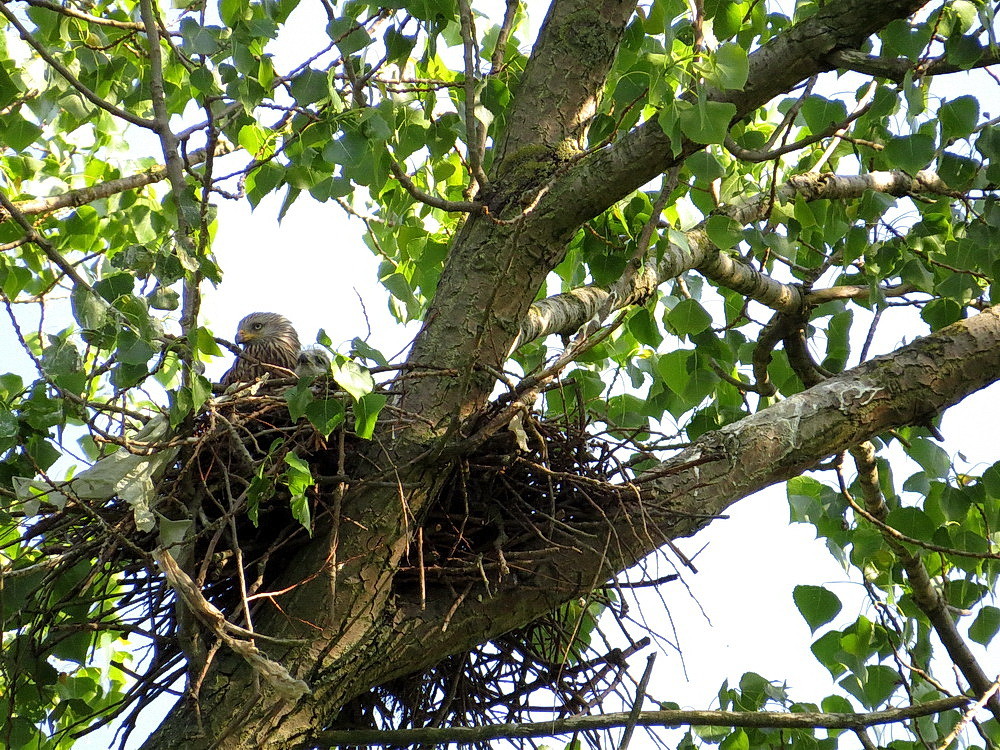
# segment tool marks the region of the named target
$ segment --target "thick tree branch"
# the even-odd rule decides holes
[[[595,3],[584,0],[553,0],[507,114],[507,127],[498,147],[494,164],[498,174],[509,172],[509,165],[503,164],[508,157],[519,163],[518,152],[527,147],[540,147],[558,160],[583,151],[586,130],[596,111],[598,101],[608,72],[614,60],[622,32],[635,7],[632,0],[605,0]]]
[[[251,693],[252,674],[237,657],[217,656],[219,677],[202,696],[203,715],[224,719],[239,711],[239,731],[220,746],[241,747],[267,738],[273,748],[291,747],[332,715],[345,701],[375,685],[411,672],[532,620],[633,565],[669,539],[692,535],[745,495],[803,472],[847,445],[856,444],[894,427],[921,422],[1000,377],[1000,306],[919,339],[888,357],[876,358],[735,423],[702,436],[692,446],[627,485],[585,488],[604,509],[604,519],[562,532],[518,563],[518,574],[486,589],[475,587],[458,602],[446,591],[423,602],[416,593],[410,601],[391,586],[407,539],[405,516],[431,497],[442,473],[433,462],[422,472],[418,463],[398,466],[399,487],[373,487],[345,498],[341,524],[353,532],[341,535],[337,569],[328,569],[330,551],[320,539],[288,566],[292,587],[281,601],[282,611],[256,618],[257,629],[275,638],[310,638],[310,646],[287,653],[268,644],[268,657],[284,665],[292,676],[306,681],[312,692],[293,705],[277,704],[273,695]],[[179,712],[147,747],[177,747],[180,736],[197,749],[212,744],[212,738],[186,736],[184,714]],[[301,619],[290,619],[282,613],[293,612]],[[449,628],[441,627],[447,612]]]
[[[456,606],[448,592],[425,601],[403,599],[393,618],[396,638],[390,646],[396,657],[393,664],[370,665],[390,670],[378,678],[389,679],[433,663],[444,653],[454,653],[526,623],[566,601],[592,590],[595,581],[606,581],[660,547],[665,541],[694,534],[740,499],[764,487],[798,475],[839,451],[892,428],[920,422],[1000,378],[1000,306],[914,342],[888,356],[877,358],[726,427],[703,436],[689,448],[637,478],[633,485],[596,487],[588,484],[586,490],[606,510],[604,520],[562,531],[519,562],[516,581],[506,580],[488,592],[477,587]],[[450,627],[443,633],[441,625],[445,612],[451,612]]]
[[[493,600],[472,601],[469,596],[452,618],[458,633],[468,623],[475,632],[485,626],[499,628],[496,633],[518,626],[568,600],[592,589],[594,577],[604,582],[660,547],[667,540],[693,535],[744,496],[807,471],[830,456],[893,428],[921,423],[978,390],[1000,379],[1000,305],[947,327],[898,350],[831,377],[802,392],[725,427],[709,433],[667,461],[639,476],[631,485],[604,488],[605,521],[585,530],[597,536],[585,547],[570,533],[554,540],[568,545],[564,549],[540,550],[530,569],[518,571],[518,585],[496,591]],[[416,630],[422,648],[436,637],[431,626]],[[972,686],[981,695],[989,686],[990,680]],[[414,620],[428,615],[412,603]],[[419,659],[415,646],[400,652]],[[602,493],[588,485],[588,492],[596,496]],[[512,613],[509,620],[499,616],[500,611]]]
[[[579,117],[589,111],[599,92],[610,61],[604,60],[615,48],[624,25],[622,6],[596,9],[580,0],[555,0],[517,93],[492,179],[491,210],[495,215],[530,200],[534,209],[517,225],[503,229],[489,224],[489,216],[470,216],[455,240],[422,331],[418,335],[410,355],[411,363],[457,369],[470,374],[458,381],[428,378],[409,386],[400,403],[403,409],[421,414],[444,430],[483,405],[495,383],[488,373],[501,367],[518,335],[530,305],[549,272],[562,260],[569,240],[582,224],[704,146],[692,143],[672,144],[656,119],[650,120],[609,146],[576,161],[559,157],[559,143],[568,148],[586,127]],[[749,77],[743,91],[709,92],[710,99],[734,103],[738,118],[829,66],[821,58],[834,49],[855,47],[892,20],[907,16],[922,6],[925,0],[891,0],[877,4],[866,0],[839,0],[826,4],[812,16],[782,32],[749,56]],[[584,33],[602,41],[595,62],[577,47]],[[550,81],[567,88],[559,97],[544,96]],[[568,64],[560,56],[560,49],[570,48],[576,62]],[[594,27],[590,22],[597,15],[602,20]]]
[[[807,173],[791,177],[776,192],[773,200],[777,203],[786,203],[799,196],[808,201],[823,199],[840,200],[850,200],[859,198],[868,190],[889,194],[896,197],[913,196],[925,194],[953,196],[958,195],[933,170],[922,170],[912,177],[901,170],[879,171],[856,175],[839,175],[831,173]],[[721,211],[740,224],[748,224],[763,218],[771,201],[771,196],[765,192],[729,207],[724,207]]]
[[[863,0],[838,0],[826,4],[813,15],[791,27],[749,55],[750,69],[747,83],[741,90],[711,91],[708,99],[736,104],[736,119],[789,90],[800,82],[832,67],[824,58],[834,50],[857,48],[870,35],[893,20],[907,17],[926,4],[926,0],[896,0],[874,3]],[[553,220],[569,228],[575,228],[704,146],[687,141],[673,145],[657,120],[653,119],[640,125],[611,145],[589,156],[572,169],[539,208],[554,211]]]
[[[342,652],[343,636],[336,644],[332,659],[356,676],[359,666],[346,654],[365,659],[364,674],[369,683],[380,683],[432,664],[448,653],[454,653],[526,623],[566,601],[583,594],[657,549],[666,540],[692,535],[744,496],[800,473],[850,444],[856,444],[888,429],[918,423],[1000,377],[1000,306],[914,342],[889,356],[877,358],[722,429],[704,435],[689,448],[638,478],[633,485],[597,487],[587,484],[587,491],[605,510],[605,519],[563,531],[518,562],[517,576],[486,590],[476,587],[457,604],[447,591],[424,600],[400,597],[391,618],[393,627],[388,640],[370,641],[362,651]],[[345,684],[331,674],[317,683],[310,705],[299,705],[272,737],[309,724],[309,717],[325,716],[322,706],[326,701],[345,698]],[[345,628],[367,627],[380,632],[370,610],[345,609]],[[366,525],[377,516],[361,517],[352,512],[345,517]],[[354,576],[354,566],[346,565],[343,576]],[[389,662],[382,657],[388,648],[396,657]],[[446,612],[450,616],[448,629],[440,627]],[[365,576],[365,589],[378,584]]]

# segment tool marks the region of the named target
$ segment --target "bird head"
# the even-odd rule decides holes
[[[265,312],[256,312],[248,315],[239,322],[235,342],[245,347],[255,342],[262,342],[275,341],[284,339],[290,343],[294,343],[294,348],[298,350],[298,341],[297,336],[290,322],[281,314]]]
[[[304,348],[300,351],[295,369],[296,373],[299,377],[317,377],[323,375],[329,374],[331,365],[331,359],[328,353],[322,348],[313,346]]]

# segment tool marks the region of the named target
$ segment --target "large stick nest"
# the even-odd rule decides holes
[[[282,397],[249,395],[210,405],[189,428],[190,436],[156,486],[160,534],[137,529],[134,508],[116,495],[100,503],[73,497],[63,508],[45,507],[27,525],[22,542],[36,548],[41,574],[17,578],[26,602],[14,622],[8,617],[4,629],[20,633],[12,648],[37,661],[53,660],[60,638],[84,632],[92,646],[101,631],[122,633],[148,645],[132,674],[135,680],[115,709],[124,719],[125,735],[134,729],[138,712],[162,693],[175,693],[186,668],[173,592],[149,553],[164,544],[209,602],[232,623],[245,628],[262,607],[272,606],[265,594],[285,570],[294,550],[309,539],[302,508],[307,506],[314,530],[331,525],[334,492],[358,473],[365,443],[347,428],[351,416],[326,439],[306,420],[292,421]],[[517,572],[518,559],[552,539],[556,529],[601,521],[628,475],[615,444],[595,437],[582,422],[550,421],[524,414],[516,429],[505,430],[470,454],[451,461],[442,490],[423,519],[395,582],[401,592],[427,591],[444,586],[458,596],[473,583],[492,583]],[[594,620],[603,609],[623,606],[605,589],[466,653],[453,655],[421,673],[376,688],[354,700],[339,716],[336,725],[395,728],[521,720],[589,711],[621,685],[627,656],[646,642],[619,649],[593,644]],[[290,454],[307,461],[314,481],[292,512],[293,494],[283,481]],[[74,622],[60,616],[70,604],[86,614]],[[165,527],[178,536],[172,543],[163,537]]]

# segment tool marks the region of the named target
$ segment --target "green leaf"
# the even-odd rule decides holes
[[[333,377],[337,384],[351,395],[357,401],[374,389],[374,382],[369,371],[352,360],[339,356],[332,366]]]
[[[647,308],[638,308],[628,317],[627,327],[629,331],[635,338],[639,342],[655,349],[659,346],[663,339],[655,320]]]
[[[204,403],[212,394],[212,385],[210,381],[202,375],[196,373],[191,380],[192,406],[195,411],[199,410]]]
[[[197,346],[199,352],[212,356],[222,356],[223,352],[216,341],[212,332],[203,326],[197,328],[196,335]]]
[[[309,465],[301,458],[292,453],[287,453],[284,458],[287,468],[283,475],[283,479],[292,496],[290,504],[292,516],[312,535],[311,514],[308,498],[306,492],[314,483]]]
[[[25,447],[28,454],[36,465],[43,471],[47,470],[50,467],[61,457],[61,452],[40,434],[35,434],[30,437],[27,442]]]
[[[152,346],[147,342],[130,332],[123,332],[118,338],[118,357],[120,362],[131,365],[145,365],[154,354],[155,352]]]
[[[935,145],[932,137],[924,134],[917,134],[913,135],[891,138],[885,146],[882,155],[888,166],[900,169],[912,175],[926,167],[934,157]]]
[[[750,750],[750,741],[745,729],[740,728],[735,730],[720,743],[720,750]]]
[[[966,69],[970,68],[981,59],[985,51],[978,39],[972,36],[960,35],[953,35],[946,40],[945,45],[948,60],[960,68]]]
[[[291,87],[292,94],[295,98],[296,102],[301,106],[317,102],[329,96],[328,80],[325,72],[311,68],[307,68],[293,80]]]
[[[845,104],[839,100],[832,100],[816,95],[811,95],[806,99],[801,108],[800,112],[810,131],[815,134],[825,131],[832,125],[843,122],[847,117],[847,110]]]
[[[314,399],[314,395],[309,382],[302,381],[298,383],[284,392],[284,397],[288,405],[289,413],[290,418],[296,421],[305,415],[308,407]]]
[[[941,138],[943,142],[948,142],[954,139],[963,138],[973,133],[977,125],[979,117],[979,103],[973,96],[962,96],[943,104],[938,110],[937,117],[941,130]]]
[[[254,123],[243,126],[239,131],[238,142],[248,153],[256,159],[262,160],[270,157],[274,154],[273,135],[272,131],[268,131]]]
[[[384,366],[388,366],[388,360],[383,353],[376,349],[360,338],[354,338],[351,343],[351,351],[353,355],[376,362],[377,365]],[[326,345],[330,344],[328,339]]]
[[[976,618],[969,628],[969,636],[972,640],[985,646],[988,645],[1000,629],[1000,609],[992,606],[984,606],[979,612]]]
[[[963,319],[963,309],[961,305],[952,299],[935,299],[927,303],[921,311],[920,316],[935,331]]]
[[[858,675],[850,675],[840,682],[841,686],[860,701],[867,708],[871,710],[880,706],[895,692],[900,680],[899,674],[893,669],[884,665],[874,665],[868,667]]]
[[[293,495],[290,502],[290,506],[293,518],[297,521],[308,531],[310,536],[312,535],[311,516],[311,512],[308,499],[305,494]]]
[[[747,51],[739,44],[725,43],[718,48],[713,59],[715,66],[714,80],[721,89],[742,90],[746,84],[749,71]]]
[[[379,413],[387,402],[387,396],[377,393],[369,393],[362,396],[354,406],[355,422],[355,431],[358,436],[368,440],[372,437]]]
[[[810,585],[799,585],[793,589],[793,600],[797,608],[804,618],[813,633],[821,626],[831,621],[842,610],[842,604],[837,596],[823,587]]]
[[[899,507],[891,510],[886,519],[886,523],[908,537],[924,541],[930,541],[937,527],[931,518],[922,510],[912,507]]]
[[[911,440],[909,445],[906,449],[907,454],[923,468],[928,475],[934,478],[945,478],[951,470],[951,460],[949,454],[935,442],[923,437],[918,437]]]
[[[821,703],[821,707],[824,712],[831,713],[851,713],[855,710],[850,702],[844,697],[840,695],[832,695],[824,698]]]
[[[32,274],[29,269],[15,266],[9,267],[4,267],[0,266],[0,288],[8,298],[14,299],[30,282],[32,278]]]
[[[82,328],[95,330],[101,328],[107,320],[109,305],[103,299],[84,287],[75,287],[71,295],[71,304],[75,318]]]
[[[683,164],[699,180],[703,182],[710,182],[725,175],[725,169],[715,156],[706,150],[703,150],[691,155]]]
[[[19,431],[19,423],[16,414],[4,407],[0,406],[0,454],[16,444]]]
[[[331,398],[314,399],[305,406],[305,414],[308,419],[324,437],[328,437],[332,431],[344,421],[345,415],[345,407],[339,400]]]
[[[679,117],[680,126],[683,133],[694,142],[706,144],[722,144],[728,132],[729,126],[736,113],[736,105],[726,102],[717,102],[705,100],[699,100],[695,105],[681,110]]]
[[[151,308],[167,311],[172,311],[178,309],[180,305],[180,297],[178,292],[168,287],[158,285],[150,292],[145,296]]]
[[[223,30],[216,26],[203,26],[190,16],[181,20],[179,29],[183,40],[183,48],[191,55],[214,55],[219,49],[219,42],[215,34]]]
[[[372,41],[367,32],[356,20],[349,18],[340,18],[330,22],[327,28],[329,36],[333,39],[344,56],[348,56],[366,47]]]
[[[251,15],[248,0],[219,0],[218,4],[220,17],[224,24],[231,27],[242,21],[248,20]]]
[[[4,117],[3,141],[5,146],[16,152],[25,150],[29,146],[43,133],[42,128],[26,120],[21,115],[6,113]]]
[[[711,316],[695,299],[683,299],[666,316],[665,322],[670,330],[677,335],[691,335],[699,333],[707,329],[712,321]]]
[[[713,215],[706,221],[706,232],[710,240],[721,250],[728,250],[736,246],[743,238],[742,230],[736,222],[727,216],[721,215]]]

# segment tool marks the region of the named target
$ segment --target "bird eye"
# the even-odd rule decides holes
[[[252,328],[255,330],[259,330],[263,327],[263,323],[257,322],[253,324]]]

